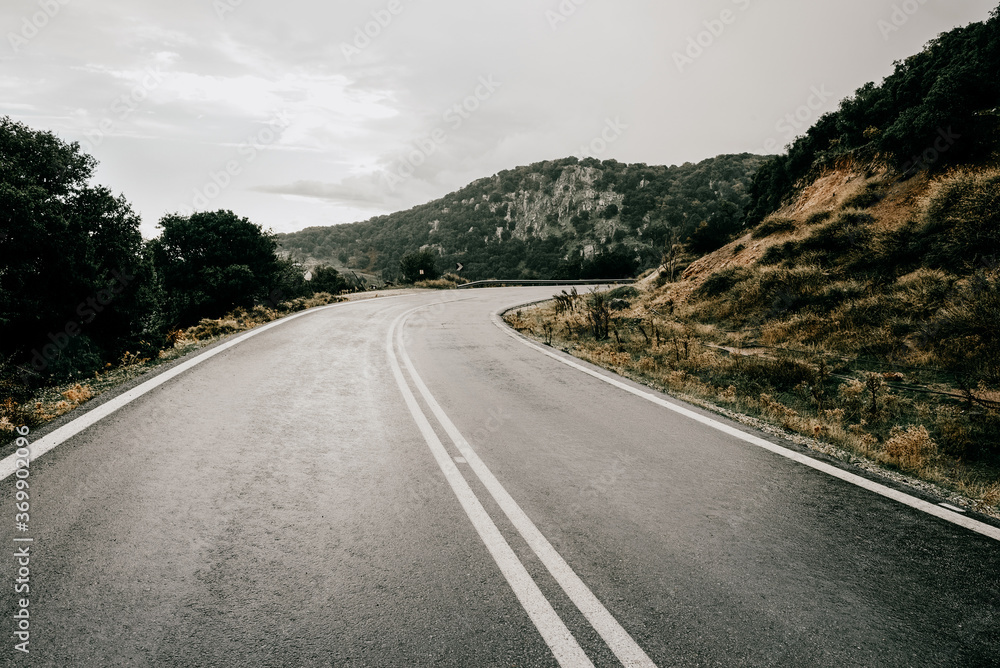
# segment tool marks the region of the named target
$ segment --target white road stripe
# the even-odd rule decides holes
[[[667,401],[651,393],[638,389],[616,379],[602,374],[556,354],[520,336],[502,321],[499,314],[515,305],[492,314],[492,320],[501,331],[520,343],[534,349],[555,360],[632,394],[729,435],[832,476],[908,506],[993,539],[1000,541],[1000,529],[910,495],[812,458],[806,455],[783,447],[725,424],[706,416]]]
[[[425,385],[413,365],[402,343],[402,327],[400,327],[397,340],[400,356],[417,389],[435,416],[464,458],[521,535],[543,563],[569,597],[580,610],[623,665],[629,667],[655,668],[655,664],[558,553],[483,462],[444,411]]]
[[[393,347],[393,335],[402,319],[417,309],[413,309],[397,318],[389,329],[387,340],[387,352],[394,377],[415,421],[440,468],[470,520],[517,597],[561,666],[570,667],[593,667],[592,663],[519,560],[473,492],[437,436],[405,380]]]
[[[369,300],[359,300],[328,305],[297,313],[261,326],[198,355],[112,399],[35,441],[29,435],[30,447],[30,461],[34,460],[131,402],[193,367],[242,342],[267,330],[281,325],[303,316],[319,311],[362,303]],[[16,455],[11,455],[0,461],[0,480],[6,479],[17,470]]]

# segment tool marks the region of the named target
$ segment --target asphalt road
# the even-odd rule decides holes
[[[29,547],[29,593],[16,594],[17,557],[2,560],[4,627],[0,664],[41,666],[515,666],[993,666],[1000,665],[1000,541],[820,471],[586,374],[511,337],[490,318],[501,307],[552,295],[552,288],[519,288],[409,295],[332,306],[268,328],[176,374],[32,461],[29,469],[30,523],[27,531],[15,531],[15,475],[0,482],[1,534],[9,555]],[[16,650],[18,615],[26,595],[30,614],[28,655]]]

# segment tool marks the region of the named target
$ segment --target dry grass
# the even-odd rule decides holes
[[[750,233],[690,265],[679,282],[665,285],[648,278],[639,285],[645,292],[611,315],[607,341],[590,335],[582,308],[540,308],[510,316],[517,326],[575,354],[666,391],[759,417],[788,431],[815,438],[864,459],[948,487],[996,507],[1000,490],[1000,227],[1000,169],[960,170],[929,180],[924,176],[904,180],[886,172],[852,173],[850,166],[827,173]]]
[[[939,455],[939,450],[937,445],[931,438],[926,428],[922,426],[911,426],[905,429],[897,426],[893,428],[889,439],[885,442],[884,449],[888,461],[907,471],[919,472],[933,463]]]
[[[959,452],[982,432],[984,423],[1000,426],[1000,415],[991,412],[972,417],[951,397],[910,392],[904,388],[924,378],[918,370],[905,372],[894,369],[866,370],[856,357],[834,354],[823,346],[804,345],[794,353],[765,345],[757,347],[745,331],[730,332],[713,325],[679,320],[692,312],[690,303],[670,316],[650,309],[656,294],[644,293],[625,308],[610,313],[608,339],[596,340],[588,319],[586,295],[567,303],[565,299],[507,313],[504,318],[512,327],[541,341],[566,350],[578,357],[697,404],[721,406],[839,449],[872,464],[912,475],[996,508],[1000,489],[1000,466],[965,458]],[[783,334],[809,338],[809,319],[799,319]],[[769,329],[769,338],[779,343],[777,329]]]

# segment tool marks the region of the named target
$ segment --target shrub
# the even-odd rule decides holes
[[[87,401],[94,396],[93,392],[89,386],[84,386],[78,383],[71,388],[61,393],[65,400],[74,404],[79,404]]]
[[[589,295],[586,302],[587,316],[588,321],[595,339],[599,341],[607,339],[609,335],[610,315],[605,293],[595,292]]]
[[[931,438],[926,428],[922,426],[910,426],[904,432],[903,428],[897,426],[892,429],[890,437],[885,444],[885,453],[890,462],[906,470],[918,470],[928,465],[932,460],[938,456],[938,446]]]
[[[812,383],[815,379],[815,370],[810,366],[794,360],[749,356],[731,358],[727,372],[736,381],[735,385],[747,393],[756,393],[767,390],[773,390],[784,392],[791,390],[803,383]]]
[[[639,296],[639,291],[631,285],[624,285],[608,291],[605,294],[607,300],[619,299],[629,301]]]
[[[806,220],[806,225],[814,225],[825,221],[831,218],[833,214],[833,212],[829,210],[824,211],[820,211],[810,215]]]
[[[787,233],[795,230],[797,225],[794,219],[775,217],[764,219],[751,233],[751,238],[758,239],[777,234]]]
[[[800,242],[788,242],[779,252],[785,260],[798,259],[801,263],[804,259],[824,265],[845,265],[858,256],[870,253],[874,236],[872,226],[876,219],[869,214],[852,210],[842,213],[833,221],[814,230],[810,236]],[[773,264],[773,257],[765,257],[769,262]]]
[[[950,300],[923,329],[922,342],[937,353],[948,369],[971,380],[984,379],[994,384],[1000,383],[1000,291],[1000,277],[980,272],[961,285],[957,292],[953,293]]]
[[[882,198],[882,186],[874,183],[869,183],[858,193],[844,201],[843,208],[866,209],[871,207],[878,203]]]
[[[744,280],[750,277],[751,271],[741,267],[731,267],[712,274],[705,281],[696,292],[697,295],[703,297],[713,297],[718,296],[729,291],[739,283]]]
[[[961,270],[996,262],[1000,255],[1000,168],[978,172],[960,171],[931,185],[925,219],[924,235],[937,233],[941,236],[928,250],[928,266]]]
[[[204,318],[197,325],[187,329],[185,332],[186,337],[197,340],[230,334],[241,330],[239,323],[232,319],[210,319]]]
[[[785,242],[787,243],[777,244],[768,247],[758,262],[760,265],[769,266],[779,264],[785,260],[794,256],[798,245],[794,242]]]
[[[15,429],[22,426],[33,428],[42,423],[41,416],[35,411],[19,403],[8,397],[0,402],[0,441],[12,436]]]

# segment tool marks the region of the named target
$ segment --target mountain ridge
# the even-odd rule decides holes
[[[397,279],[399,261],[405,253],[430,248],[443,268],[463,266],[466,278],[587,278],[589,274],[612,272],[604,277],[623,277],[658,265],[667,244],[688,240],[695,250],[711,250],[725,242],[741,225],[752,175],[768,157],[747,153],[717,156],[694,164],[659,166],[573,158],[541,162],[508,170],[477,180],[441,198],[406,210],[346,225],[310,228],[277,237],[282,250],[309,263],[322,263]]]

